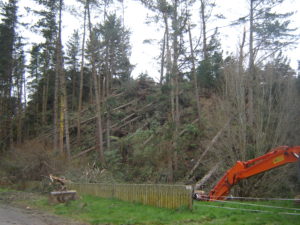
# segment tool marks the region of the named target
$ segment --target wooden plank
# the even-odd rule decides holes
[[[76,194],[76,190],[72,190],[68,191],[56,191],[50,192],[51,195],[55,195],[66,194]]]

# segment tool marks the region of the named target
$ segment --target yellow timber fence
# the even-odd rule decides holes
[[[141,203],[146,205],[150,205],[158,207],[175,209],[176,208],[185,207],[192,208],[192,187],[184,185],[174,185],[152,184],[114,184],[92,183],[82,184],[76,183],[67,184],[69,189],[74,189],[80,194],[87,194],[105,198],[113,198],[125,201],[137,203]]]

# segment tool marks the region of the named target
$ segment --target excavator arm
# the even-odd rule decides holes
[[[268,153],[264,155],[254,159],[245,162],[239,161],[231,168],[229,169],[221,179],[209,193],[208,200],[224,200],[229,193],[232,186],[238,183],[239,180],[245,179],[254,175],[262,173],[266,171],[283,165],[289,163],[295,162],[299,160],[300,154],[300,146],[290,147],[286,146],[282,146],[272,150]]]

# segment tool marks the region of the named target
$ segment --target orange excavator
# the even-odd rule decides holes
[[[289,147],[287,146],[282,146],[272,150],[266,154],[257,158],[247,161],[237,161],[237,163],[225,173],[225,174],[210,192],[209,195],[201,194],[194,194],[194,198],[198,200],[204,200],[208,201],[219,200],[224,200],[228,195],[232,186],[238,183],[239,181],[264,172],[271,169],[281,166],[285,164],[300,161],[300,146]]]

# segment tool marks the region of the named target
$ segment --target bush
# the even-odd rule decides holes
[[[14,183],[18,182],[27,181],[32,180],[30,181],[36,180],[40,181],[49,176],[49,174],[61,174],[65,168],[65,164],[64,160],[60,158],[58,154],[53,152],[53,150],[46,144],[36,141],[29,141],[19,146],[15,147],[12,149],[3,157],[2,162],[0,169],[6,173],[9,180]]]

